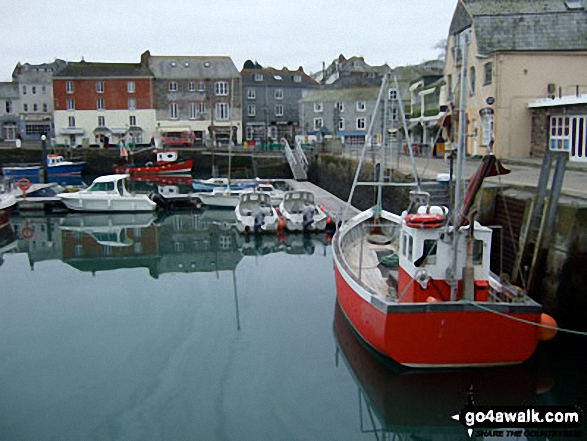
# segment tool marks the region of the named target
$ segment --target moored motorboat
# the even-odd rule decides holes
[[[260,193],[264,193],[269,195],[271,204],[273,206],[277,206],[283,201],[285,192],[282,190],[276,188],[270,183],[265,183],[259,182],[255,187],[255,191]]]
[[[329,218],[323,209],[315,204],[315,197],[313,192],[302,190],[291,191],[285,192],[283,199],[279,206],[279,212],[285,223],[285,228],[289,231],[302,231],[306,232],[313,231],[322,231],[326,228]]]
[[[250,180],[229,181],[229,178],[221,178],[197,179],[193,179],[192,186],[193,189],[199,192],[210,192],[218,188],[225,188],[229,186],[231,189],[236,190],[251,189],[255,187],[258,181],[254,180]]]
[[[86,189],[71,193],[60,193],[58,196],[68,209],[76,211],[109,212],[153,211],[157,208],[157,204],[146,194],[135,194],[128,191],[124,182],[129,178],[129,174],[115,174],[96,178],[90,186]]]
[[[270,197],[267,193],[253,192],[247,192],[240,196],[238,204],[235,209],[236,222],[236,226],[239,232],[244,233],[252,233],[257,234],[265,232],[276,231],[278,227],[279,219],[278,215],[274,207],[272,206]]]
[[[74,162],[65,160],[62,155],[48,154],[46,158],[47,164],[47,176],[50,177],[80,175],[87,162],[82,161]],[[39,178],[43,173],[43,168],[41,164],[30,164],[26,165],[20,165],[6,166],[2,167],[2,172],[5,178]]]
[[[231,187],[218,187],[209,192],[207,191],[194,193],[191,197],[198,199],[202,204],[212,208],[224,208],[233,209],[238,205],[239,197],[243,194],[253,191],[253,188],[235,189]]]
[[[161,151],[155,151],[156,159],[154,163],[149,162],[143,165],[129,164],[122,164],[114,167],[114,173],[119,174],[142,175],[171,174],[182,174],[190,173],[193,167],[194,160],[190,158],[185,160],[178,160],[178,152],[175,150],[165,150]]]

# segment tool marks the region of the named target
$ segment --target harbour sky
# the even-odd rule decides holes
[[[0,53],[0,81],[10,81],[12,72],[18,62],[36,64],[50,62],[57,58],[72,61],[119,62],[139,62],[141,53],[148,49],[152,55],[226,55],[231,57],[239,70],[248,58],[264,66],[296,68],[302,66],[306,72],[316,72],[341,54],[347,57],[363,56],[366,62],[373,65],[387,63],[392,67],[417,63],[439,57],[438,43],[446,38],[457,0],[338,0],[334,1],[286,0],[174,0],[167,2],[148,0],[61,0],[57,1],[35,0],[4,0],[2,18],[3,40]]]

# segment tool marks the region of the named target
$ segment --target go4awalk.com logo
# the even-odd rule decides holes
[[[512,437],[516,436],[547,437],[551,436],[574,437],[581,437],[583,424],[583,410],[576,406],[535,406],[531,407],[511,406],[479,406],[468,404],[458,413],[451,417],[465,426],[469,436],[495,436]]]

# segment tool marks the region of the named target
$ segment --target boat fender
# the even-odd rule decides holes
[[[551,340],[556,336],[557,332],[557,323],[555,319],[551,316],[547,314],[543,313],[540,316],[540,324],[549,327],[539,327],[539,340],[543,341],[547,341]]]
[[[21,232],[22,238],[26,240],[30,240],[33,238],[34,234],[34,233],[33,229],[27,226],[25,226],[22,230]]]

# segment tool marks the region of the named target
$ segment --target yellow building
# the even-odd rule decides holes
[[[498,156],[504,158],[522,158],[542,153],[531,150],[531,112],[528,104],[543,97],[587,93],[587,14],[583,1],[546,0],[541,2],[522,0],[459,0],[451,24],[447,45],[445,76],[448,101],[453,104],[454,123],[451,130],[456,131],[456,116],[460,107],[459,94],[462,63],[460,41],[467,40],[466,76],[467,152],[472,155],[483,155],[491,149]]]

